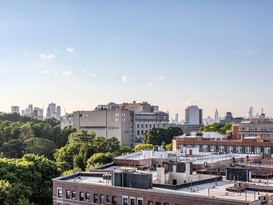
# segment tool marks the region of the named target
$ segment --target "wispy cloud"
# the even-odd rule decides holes
[[[166,77],[162,75],[157,78],[160,80],[164,80],[165,78]]]
[[[258,49],[247,49],[245,50],[239,50],[235,51],[235,55],[240,56],[253,56],[260,52],[260,50]]]
[[[75,50],[73,48],[69,47],[68,46],[65,50],[69,53],[71,53],[71,54],[75,52]]]
[[[87,72],[86,70],[82,70],[82,75],[83,73],[86,77],[86,75],[90,77],[95,78],[96,76],[96,74],[94,73]]]
[[[46,74],[45,75],[49,73],[51,71],[47,70],[43,70],[42,73],[42,74]]]
[[[200,97],[196,96],[198,97],[191,98],[186,100],[181,103],[182,108],[183,107],[187,107],[188,106],[193,105],[197,102],[199,101]]]
[[[67,71],[63,72],[63,75],[68,76],[72,74],[72,71]]]
[[[129,77],[125,75],[123,75],[122,80],[122,82],[127,83],[129,81]]]
[[[95,78],[96,76],[96,74],[92,73],[88,73],[88,76]]]
[[[146,86],[151,87],[155,86],[155,84],[153,83],[147,83]]]
[[[47,55],[43,54],[42,54],[39,56],[43,59],[47,60],[55,58],[56,57],[52,54]]]

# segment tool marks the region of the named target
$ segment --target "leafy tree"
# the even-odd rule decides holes
[[[20,126],[21,128],[21,122],[13,122],[11,125],[11,138],[14,139],[19,139],[21,131]]]
[[[60,171],[54,161],[49,160],[45,157],[32,154],[26,154],[22,159],[23,163],[27,162],[31,164],[27,168],[34,171],[38,174],[34,174],[35,178],[35,180],[32,186],[31,187],[33,191],[32,195],[33,201],[37,203],[38,204],[45,205],[49,204],[52,200],[52,184],[51,180],[56,177],[60,175]]]
[[[3,144],[3,145],[0,149],[0,151],[4,157],[11,158],[19,158],[23,157],[26,146],[26,145],[22,140],[18,139],[13,139],[9,141]]]
[[[33,130],[30,122],[26,122],[28,123],[23,124],[21,127],[20,139],[24,141],[28,139],[33,138],[35,137],[34,132]]]
[[[143,136],[143,143],[147,144],[160,145],[163,143],[161,142],[167,143],[167,144],[172,142],[172,139],[176,136],[182,135],[183,133],[182,129],[177,127],[169,127],[168,129],[158,128],[154,128],[146,132]]]
[[[61,171],[72,170],[73,168],[74,160],[74,156],[77,155],[78,155],[80,148],[81,144],[79,143],[70,143],[62,147],[55,152],[54,157],[58,166],[59,167],[63,170]]]
[[[172,143],[168,144],[166,144],[164,148],[166,150],[171,151],[172,149]]]
[[[11,205],[9,204],[22,205],[29,205],[35,203],[41,205],[46,205],[51,204],[52,198],[52,188],[51,179],[60,175],[60,173],[55,163],[43,157],[31,154],[31,155],[27,154],[21,159],[14,159],[0,158],[0,204]]]
[[[99,166],[103,164],[106,164],[111,162],[113,158],[113,154],[109,152],[105,153],[96,153],[94,154],[88,159],[87,164],[87,169]]]
[[[118,151],[120,147],[120,143],[118,139],[116,137],[112,137],[105,140],[105,147],[107,152],[114,152]]]
[[[200,131],[205,132],[217,132],[223,135],[227,134],[228,131],[231,131],[232,127],[232,125],[233,123],[222,124],[218,123],[214,123],[210,125],[202,126],[200,129]]]
[[[136,152],[138,152],[142,150],[152,150],[153,149],[153,145],[151,144],[139,144],[135,146],[133,150]]]
[[[54,127],[60,124],[60,121],[55,118],[48,118],[44,120],[44,123],[46,123],[50,125],[52,127]]]
[[[57,142],[54,143],[59,147],[65,146],[66,142],[67,144],[68,138],[68,137],[71,133],[76,132],[76,128],[74,128],[71,126],[67,126],[65,127],[61,130],[60,137]],[[57,129],[55,125],[54,129]]]
[[[87,143],[93,141],[95,137],[95,133],[93,132],[88,133],[86,130],[79,130],[81,131],[71,133],[68,137],[68,139],[69,143],[78,142],[85,142]]]
[[[54,154],[56,149],[57,149],[56,145],[51,141],[47,139],[41,138],[32,138],[25,141],[26,145],[26,153],[30,153],[35,154],[42,156],[42,155],[48,158],[49,159],[53,160],[54,158],[53,154]]]
[[[116,150],[116,155],[119,156],[126,153],[130,153],[134,151],[128,146],[120,146],[118,150],[117,152]]]

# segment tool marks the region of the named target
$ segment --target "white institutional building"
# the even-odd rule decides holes
[[[195,105],[191,105],[193,106],[188,106],[185,110],[185,124],[192,125],[201,125],[202,123],[202,109],[200,109]]]
[[[153,128],[168,128],[169,124],[169,115],[164,112],[158,111],[158,106],[152,106],[146,102],[140,103],[135,102],[131,103],[116,104],[112,102],[105,105],[100,105],[95,108],[95,110],[89,111],[76,111],[71,114],[66,115],[61,118],[61,126],[62,128],[68,125],[71,125],[77,129],[84,129],[90,131],[94,131],[97,136],[102,136],[106,138],[115,137],[124,145],[133,146],[138,143],[142,143],[142,137],[145,132]]]

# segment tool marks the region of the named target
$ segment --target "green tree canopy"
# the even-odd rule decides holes
[[[52,188],[51,179],[60,175],[60,173],[56,165],[53,161],[48,160],[47,158],[31,154],[25,155],[20,159],[14,159],[0,158],[0,204],[11,205],[9,204],[14,204],[18,205],[22,204],[27,205],[31,204],[30,202],[41,205],[46,205],[51,204],[52,198]]]
[[[139,144],[135,146],[133,150],[136,152],[138,152],[142,150],[152,150],[153,149],[153,145],[151,144]]]
[[[176,136],[182,135],[183,133],[182,129],[177,127],[169,127],[168,129],[158,128],[154,128],[146,132],[143,136],[143,143],[148,144],[159,145],[163,144],[161,143],[163,142],[167,144],[171,143],[173,138]]]
[[[26,146],[26,145],[22,140],[18,139],[13,139],[3,144],[3,145],[0,149],[0,151],[4,157],[11,158],[19,158],[23,157]]]
[[[232,125],[233,123],[222,124],[218,123],[214,123],[210,125],[202,126],[200,129],[200,131],[205,132],[217,132],[223,135],[227,134],[227,132],[231,131],[232,127]]]
[[[89,132],[85,130],[79,130],[81,131],[71,133],[68,137],[68,139],[69,143],[73,143],[78,142],[78,143],[85,142],[85,143],[92,142],[94,139],[96,135],[94,132]]]
[[[108,152],[106,153],[96,153],[94,154],[88,159],[87,164],[87,169],[99,166],[105,164],[110,163],[113,159],[114,155],[112,153]]]
[[[42,156],[42,155],[48,158],[49,159],[53,160],[54,158],[53,154],[54,154],[57,147],[54,142],[51,141],[47,139],[41,138],[32,138],[25,141],[26,147],[25,152],[28,153],[36,154]]]

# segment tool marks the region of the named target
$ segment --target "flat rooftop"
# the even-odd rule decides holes
[[[191,162],[194,164],[215,163],[221,161],[227,160],[231,160],[233,158],[237,159],[242,158],[246,158],[247,156],[252,157],[258,157],[262,155],[256,154],[238,154],[234,153],[230,154],[214,154],[211,152],[199,152],[199,155],[186,156],[182,156],[182,155],[172,151],[155,151],[153,152],[163,153],[163,158],[160,159],[172,160],[176,160],[182,162]],[[126,160],[141,160],[153,158],[154,158],[155,160],[157,155],[153,155],[152,150],[146,150],[143,152],[138,152],[120,156],[119,157],[115,157],[115,159]]]
[[[179,161],[183,162],[184,161],[193,162],[193,164],[197,164],[212,163],[216,163],[221,161],[230,160],[234,158],[236,159],[245,158],[248,156],[251,157],[259,157],[262,155],[256,154],[233,154],[235,153],[229,154],[217,154],[205,153],[201,153],[201,155],[195,156],[190,157],[188,156],[183,157],[183,156],[178,157]]]
[[[169,190],[171,189],[153,187],[153,188],[144,191],[155,192],[170,193],[176,195],[182,195],[180,194],[192,196],[209,197],[213,197],[223,199],[231,200],[248,201],[248,202],[257,200],[259,196],[264,196],[270,193],[266,192],[262,192],[246,191],[241,193],[235,192],[226,191],[226,188],[234,186],[234,181],[225,180],[221,181],[217,181],[210,183],[203,184],[191,186],[184,188],[176,190]],[[76,177],[65,179],[68,177],[60,177],[53,180],[64,180],[67,182],[74,183],[93,184],[105,186],[112,186],[111,180],[106,180],[102,177],[96,176],[79,176],[75,175]],[[259,185],[268,186],[273,186],[273,180],[261,179],[253,179],[253,181],[248,183]],[[239,183],[238,181],[235,183]],[[130,189],[132,188],[127,188]]]

